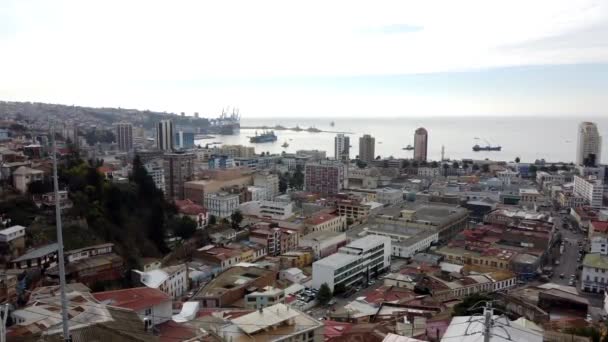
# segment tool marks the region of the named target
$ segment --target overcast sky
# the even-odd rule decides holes
[[[608,108],[608,1],[543,0],[479,1],[378,1],[295,1],[231,0],[211,1],[113,1],[70,1],[0,0],[0,99],[145,109],[215,115],[225,106],[238,106],[245,117],[288,116],[333,116],[340,117],[451,115],[607,115]]]

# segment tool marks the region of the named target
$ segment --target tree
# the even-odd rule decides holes
[[[325,305],[331,300],[333,296],[332,292],[327,283],[323,283],[319,289],[317,296],[318,301],[321,305]]]
[[[452,165],[452,166],[454,169],[458,169],[459,167],[459,163],[456,161],[454,161]]]
[[[558,167],[554,164],[551,164],[549,168],[549,171],[553,172],[557,172],[558,171]]]
[[[357,167],[361,169],[364,169],[367,165],[366,163],[358,159],[357,158],[356,163]]]
[[[302,170],[302,166],[301,165],[297,165],[294,173],[289,182],[290,186],[298,190],[302,190],[304,185],[304,174]]]
[[[520,157],[516,157],[515,159],[515,163],[520,163]]]
[[[217,217],[214,215],[209,215],[209,225],[212,226],[216,225],[217,223]]]
[[[530,165],[529,169],[529,173],[533,176],[535,175],[538,169],[536,165]]]
[[[562,164],[564,165],[561,165],[560,169],[563,171],[568,171],[569,169],[569,168],[566,164]]]
[[[280,174],[279,177],[279,192],[281,193],[285,193],[288,187],[288,175],[286,174]]]
[[[403,168],[407,168],[411,165],[410,164],[409,160],[404,160],[403,163]]]
[[[231,224],[234,229],[239,229],[240,225],[240,224],[243,220],[243,216],[240,210],[235,210],[231,215]]]
[[[191,238],[194,234],[196,232],[197,226],[196,222],[189,217],[185,216],[180,218],[174,217],[170,223],[174,235],[178,236],[185,240]]]
[[[439,166],[437,161],[433,161],[430,166],[433,168],[437,168]]]
[[[340,284],[336,284],[334,288],[334,295],[340,294],[345,292],[346,291],[346,287],[345,287],[344,283],[338,283]]]
[[[45,180],[39,180],[41,181],[37,181],[31,182],[28,186],[28,192],[33,195],[38,195],[46,193],[53,191],[53,184],[51,181]]]
[[[486,173],[490,172],[489,164],[483,164],[482,166],[482,170],[485,174]]]

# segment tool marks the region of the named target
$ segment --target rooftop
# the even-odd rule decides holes
[[[16,225],[2,230],[0,230],[0,234],[3,235],[9,235],[18,231],[26,229],[25,227],[18,225]]]
[[[95,299],[104,304],[130,309],[137,311],[151,307],[168,301],[171,302],[171,297],[158,289],[145,287],[140,287],[138,288],[133,288],[120,290],[100,292],[92,294]]]
[[[13,259],[12,262],[18,262],[26,260],[34,259],[43,257],[54,252],[57,252],[58,248],[58,244],[57,243],[53,243],[36,249],[30,250],[25,254],[20,256],[20,257]]]
[[[443,336],[442,340],[470,342],[483,340],[483,334],[485,326],[483,316],[458,316],[453,318],[447,330]],[[543,336],[539,333],[524,327],[503,317],[493,316],[494,324],[491,328],[491,337],[490,341],[495,342],[519,341],[534,342],[539,342],[543,341]]]
[[[336,218],[338,216],[334,215],[325,213],[317,213],[312,216],[306,220],[306,223],[313,225],[318,225],[327,222]]]
[[[335,253],[317,261],[313,264],[327,266],[337,268],[347,265],[360,259],[359,257],[354,255],[339,253]]]
[[[608,256],[601,255],[600,253],[591,253],[586,255],[583,261],[583,266],[588,267],[603,269],[608,269]]]

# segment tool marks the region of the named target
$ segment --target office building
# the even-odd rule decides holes
[[[172,120],[161,120],[157,125],[156,129],[157,147],[159,150],[166,151],[170,151],[174,150],[174,126]]]
[[[161,159],[153,159],[143,165],[146,170],[148,174],[153,180],[156,187],[158,189],[165,193],[166,189],[165,184],[165,176],[164,161]]]
[[[253,183],[254,186],[259,187],[266,189],[266,200],[271,201],[277,196],[279,195],[279,179],[278,175],[266,172],[261,172],[263,173],[258,173],[254,176]]]
[[[419,161],[427,161],[428,138],[428,134],[426,128],[419,128],[415,131],[414,142],[414,160]]]
[[[595,208],[601,208],[603,204],[603,200],[604,186],[603,182],[599,180],[592,176],[585,178],[575,175],[574,178],[574,185],[573,192],[575,196],[584,198],[588,202],[590,207]]]
[[[164,155],[165,196],[170,199],[184,199],[184,183],[193,180],[195,155],[191,153],[168,153]]]
[[[175,137],[174,146],[179,149],[189,149],[194,148],[195,144],[194,139],[195,141],[195,135],[193,132],[189,132],[181,130],[175,133]]]
[[[375,275],[390,267],[391,253],[391,240],[388,236],[370,235],[354,241],[349,244],[339,249],[338,252],[313,263],[313,279],[312,284],[313,288],[319,289],[325,282],[333,292],[335,285],[342,284],[347,288],[361,282],[366,283]]]
[[[350,162],[350,138],[343,134],[337,134],[335,138],[335,150],[334,155],[336,160],[343,162]]]
[[[336,194],[348,186],[347,167],[342,163],[338,161],[321,161],[319,162],[310,162],[305,165],[305,190],[311,192],[323,194]]]
[[[578,133],[577,150],[576,161],[577,165],[581,165],[594,167],[600,165],[601,147],[602,140],[597,127],[595,123],[589,122],[582,122],[579,126]]]
[[[369,163],[375,159],[375,138],[368,134],[366,134],[359,138],[359,160],[364,162]]]
[[[218,218],[218,219],[230,217],[234,211],[236,211],[239,207],[239,195],[225,192],[219,192],[215,193],[204,193],[204,207],[208,210],[209,214],[214,216]]]
[[[133,150],[133,128],[131,123],[125,122],[120,122],[115,125],[116,131],[116,137],[118,145],[119,150],[126,152]]]

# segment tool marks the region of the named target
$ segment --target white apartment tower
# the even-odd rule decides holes
[[[174,126],[172,120],[161,120],[157,125],[156,129],[157,145],[157,149],[164,151],[172,151],[174,148]]]
[[[350,162],[350,138],[344,134],[337,134],[335,138],[335,154],[334,152],[335,159],[344,162]]]
[[[595,123],[589,122],[580,122],[578,132],[577,152],[576,161],[577,165],[581,165],[595,167],[600,164],[601,148],[602,139]]]

